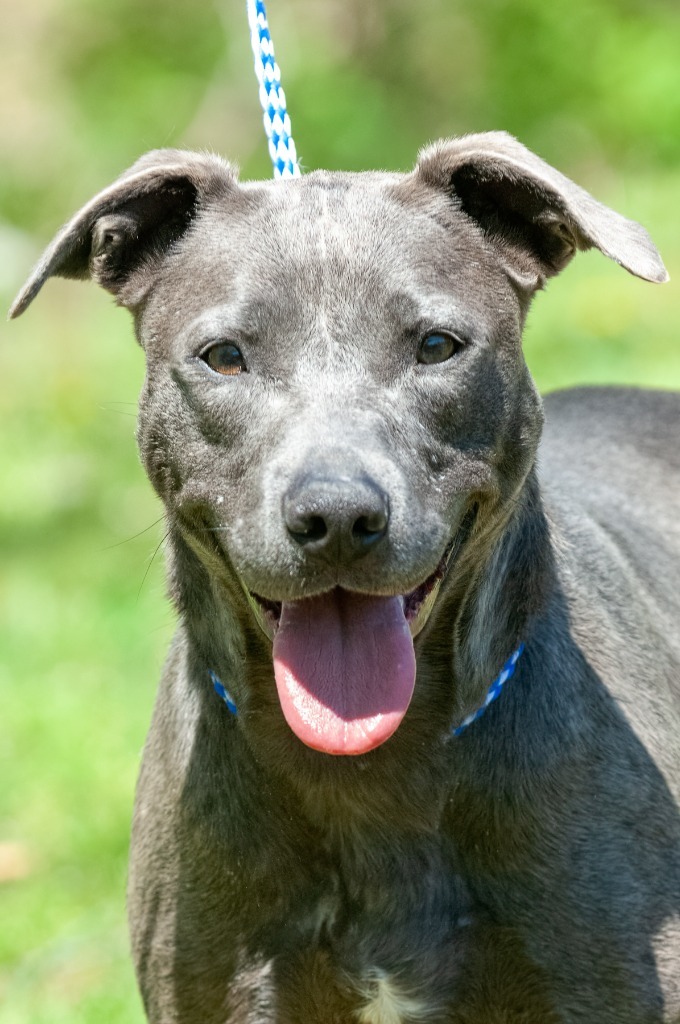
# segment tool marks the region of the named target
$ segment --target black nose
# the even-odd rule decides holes
[[[283,498],[283,516],[289,536],[309,554],[331,558],[341,563],[359,559],[386,536],[389,522],[389,507],[387,497],[373,480],[365,476],[354,479],[307,475],[298,479]]]

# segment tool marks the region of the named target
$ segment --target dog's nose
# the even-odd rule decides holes
[[[301,478],[288,490],[283,500],[283,516],[289,536],[309,554],[346,562],[362,557],[385,537],[389,522],[389,506],[387,496],[373,480],[365,476],[355,479],[308,475]]]

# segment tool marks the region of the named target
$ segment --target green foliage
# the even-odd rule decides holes
[[[61,46],[56,55],[58,71],[73,110],[77,112],[79,127],[95,152],[119,160],[122,152],[131,161],[160,134],[161,143],[167,136],[180,134],[190,119],[224,47],[219,21],[212,7],[194,3],[190,0],[176,0],[170,5],[164,0],[120,0],[114,6],[107,0],[92,0],[87,4],[71,2],[66,16],[60,15]]]
[[[144,364],[125,318],[102,294],[71,282],[49,282],[38,304],[0,337],[0,560],[0,919],[0,1024],[142,1024],[129,960],[124,920],[125,864],[133,786],[157,677],[174,620],[163,596],[162,553],[148,566],[163,537],[162,513],[136,461],[133,408]],[[506,127],[608,203],[648,225],[674,277],[680,276],[677,206],[680,146],[680,11],[674,0],[570,0],[569,5],[536,0],[385,0],[381,3],[362,0],[269,0],[269,14],[299,150],[306,168],[408,168],[419,146],[439,135]],[[5,148],[0,166],[0,289],[7,305],[38,249],[62,220],[146,149],[167,145],[214,148],[242,164],[244,176],[270,176],[241,1],[219,10],[203,0],[25,1],[8,9],[0,65],[0,126]],[[655,288],[634,280],[596,254],[586,254],[538,298],[527,327],[527,359],[542,389],[583,382],[618,382],[680,388],[677,287]]]
[[[674,0],[570,0],[569,4],[533,0],[419,0],[389,0],[371,5],[362,0],[326,0],[318,4],[289,0],[271,3],[269,13],[298,144],[306,167],[409,167],[416,147],[434,137],[502,126],[566,170],[587,163],[599,171],[675,165],[680,155],[680,9]],[[146,149],[180,143],[223,150],[251,173],[269,175],[241,2],[219,9],[204,0],[124,0],[113,5],[102,0],[69,0],[68,4],[36,7],[34,17],[10,22],[6,47],[25,53],[25,88],[18,93],[16,79],[0,99],[7,152],[0,175],[0,206],[12,223],[41,227],[102,185]],[[34,123],[40,130],[27,142],[26,136]]]
[[[0,1021],[5,1024],[69,1021],[126,1022],[143,1019],[132,976],[124,924],[125,875],[131,800],[142,739],[150,714],[154,683],[172,626],[172,616],[163,599],[162,572],[158,559],[147,576],[150,560],[163,535],[161,513],[143,477],[134,452],[134,401],[142,376],[142,358],[120,313],[101,295],[86,292],[78,323],[61,300],[70,286],[62,284],[3,340],[4,387],[0,393],[0,412],[6,444],[0,445],[0,472],[5,497],[0,508],[0,542],[3,570],[0,580],[0,765],[3,781],[0,796]],[[6,873],[9,844],[14,844],[14,882]],[[128,540],[148,525],[150,532]]]

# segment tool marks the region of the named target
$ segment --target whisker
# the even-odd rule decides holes
[[[161,548],[169,536],[170,530],[168,530],[164,535],[159,543],[156,547],[150,559],[139,588],[136,600],[138,602],[144,585],[154,561]]]
[[[111,401],[113,402],[106,402],[99,405],[100,410],[106,412],[111,412],[120,415],[135,418],[137,417],[137,403],[135,402]],[[121,408],[115,408],[118,406],[122,406],[134,408],[136,412],[128,412]]]
[[[110,550],[127,543],[143,535],[153,528],[166,518],[165,513],[163,515],[147,527],[135,534],[111,545],[109,545],[101,549],[104,551]]]

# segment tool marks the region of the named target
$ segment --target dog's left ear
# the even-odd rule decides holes
[[[11,319],[24,312],[50,276],[73,278],[91,278],[116,296],[121,305],[132,307],[141,299],[154,278],[154,266],[190,228],[201,207],[214,199],[238,193],[235,170],[216,155],[169,149],[148,152],[111,185],[90,200],[54,238],[11,307],[9,314]]]
[[[455,197],[465,213],[477,222],[491,242],[498,247],[511,272],[531,291],[540,286],[543,279],[561,271],[577,251],[595,247],[633,274],[648,281],[661,283],[669,278],[660,256],[645,229],[604,206],[505,132],[490,132],[441,141],[423,150],[414,173],[416,178]]]

